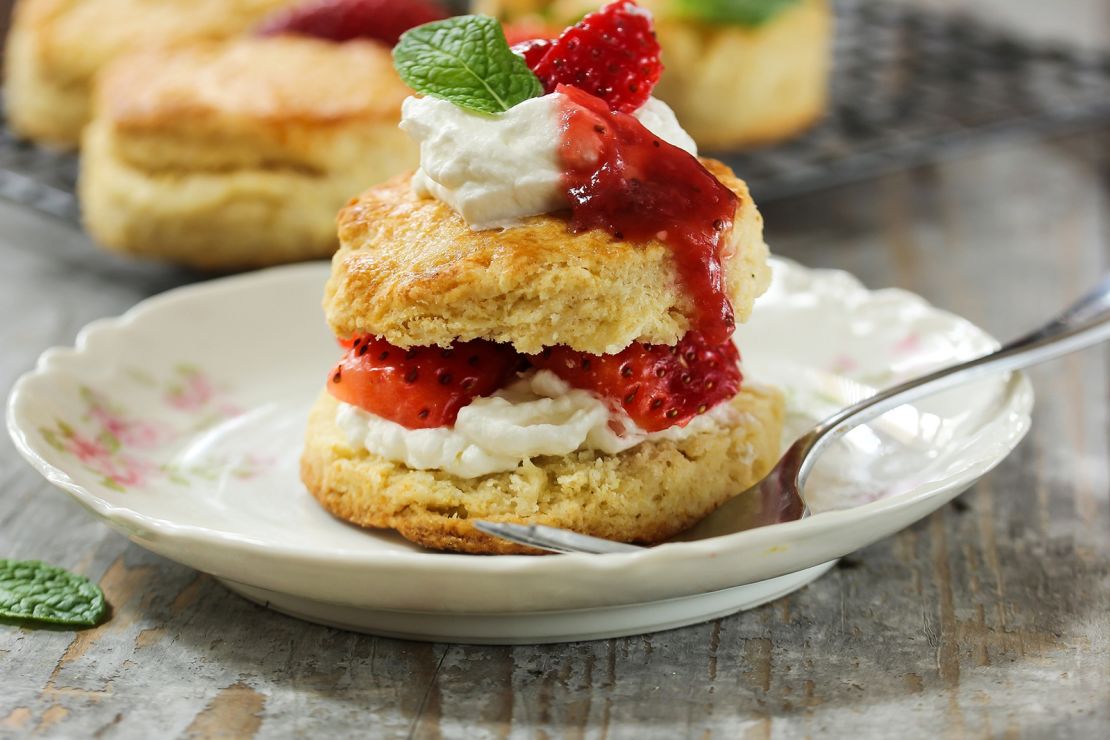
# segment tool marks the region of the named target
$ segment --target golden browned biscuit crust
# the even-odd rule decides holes
[[[335,213],[355,192],[417,164],[417,148],[398,127],[401,103],[409,92],[393,70],[388,49],[372,42],[334,43],[290,36],[134,52],[107,67],[98,86],[96,118],[86,131],[80,189],[87,228],[100,243],[117,250],[209,269],[236,269],[330,256],[336,248]]]
[[[6,50],[5,70],[5,102],[9,119],[16,131],[42,142],[63,147],[76,146],[82,129],[91,116],[90,98],[94,77],[101,68],[122,53],[144,46],[163,46],[226,39],[244,32],[273,10],[295,4],[298,0],[75,0],[20,0],[16,7]]]
[[[135,52],[106,68],[96,90],[96,118],[107,122],[115,135],[120,156],[146,168],[225,169],[231,167],[296,167],[319,173],[356,164],[350,160],[362,153],[347,136],[371,123],[398,126],[402,101],[411,93],[393,69],[390,49],[373,41],[352,41],[341,44],[306,37],[284,36],[268,38],[246,38],[224,44],[198,44],[187,48]]]
[[[312,410],[301,467],[303,481],[320,503],[335,516],[365,527],[396,529],[402,536],[425,547],[475,553],[499,554],[535,552],[482,534],[471,526],[472,519],[556,526],[625,542],[652,543],[663,541],[697,522],[733,495],[760,479],[777,462],[784,409],[781,394],[772,389],[747,387],[731,403],[744,414],[744,422],[732,429],[698,434],[682,442],[652,441],[615,456],[583,451],[564,457],[538,457],[515,471],[466,480],[438,471],[418,471],[351,447],[335,423],[337,402],[325,393]]]
[[[533,216],[512,229],[473,231],[446,203],[414,195],[408,175],[365,192],[339,214],[340,251],[335,256],[324,303],[330,325],[339,337],[369,332],[401,347],[450,344],[455,339],[484,338],[512,344],[521,352],[534,353],[546,346],[563,345],[594,354],[615,353],[635,341],[673,345],[690,327],[691,299],[680,283],[670,249],[658,240],[643,245],[619,241],[600,229],[571,236],[564,215]],[[739,322],[747,319],[754,301],[767,288],[770,277],[760,215],[744,183],[720,162],[706,161],[708,169],[740,197],[734,227],[723,249],[727,287]]]
[[[669,0],[642,0],[641,4],[654,11],[665,71],[654,95],[671,105],[685,129],[706,149],[732,149],[787,139],[803,130],[821,116],[826,108],[833,16],[828,0],[802,0],[756,28],[702,24],[668,15]],[[600,0],[474,0],[475,10],[510,20],[539,17],[558,26],[575,22],[581,15],[605,4]]]

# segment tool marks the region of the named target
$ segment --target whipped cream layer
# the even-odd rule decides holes
[[[401,128],[420,145],[421,167],[413,177],[413,187],[420,196],[438,198],[459,213],[472,229],[507,228],[527,217],[561,210],[567,207],[559,150],[563,136],[563,112],[568,101],[558,92],[525,101],[494,117],[470,112],[442,99],[409,97],[403,104]],[[634,115],[646,128],[661,139],[697,156],[696,143],[680,126],[672,110],[663,102],[651,97]]]
[[[650,433],[639,428],[624,414],[615,415],[600,398],[584,390],[574,389],[548,370],[530,374],[490,397],[478,398],[460,411],[455,426],[426,429],[410,429],[342,402],[337,413],[337,423],[353,448],[363,448],[373,454],[420,470],[441,470],[465,479],[517,469],[526,459],[548,455],[563,456],[579,450],[593,450],[614,455],[649,440],[681,440],[694,435],[736,425],[741,414],[727,401],[692,419],[688,425]]]

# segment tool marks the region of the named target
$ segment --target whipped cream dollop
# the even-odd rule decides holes
[[[420,145],[421,166],[412,179],[417,194],[437,199],[453,207],[474,230],[511,227],[527,217],[557,211],[567,207],[559,151],[562,138],[562,112],[566,103],[564,95],[554,93],[522,102],[503,114],[492,116],[469,112],[446,100],[409,97],[403,104],[401,128]],[[696,144],[679,124],[673,111],[663,102],[651,97],[634,115],[650,131],[663,140],[697,156]]]
[[[492,396],[476,399],[460,411],[455,426],[413,430],[341,402],[336,421],[352,446],[415,469],[441,470],[465,479],[517,469],[526,459],[548,455],[563,456],[583,448],[613,455],[650,440],[681,440],[702,432],[713,431],[739,423],[741,412],[725,402],[692,419],[686,426],[648,433],[622,413],[615,414],[600,398],[587,391],[573,388],[548,370],[533,372]]]

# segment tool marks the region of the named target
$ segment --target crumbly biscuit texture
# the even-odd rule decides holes
[[[104,71],[98,91],[97,115],[85,133],[80,189],[86,226],[99,243],[115,250],[207,269],[232,270],[329,256],[336,250],[335,214],[354,193],[418,164],[417,148],[397,126],[401,103],[408,92],[391,67],[389,50],[373,42],[330,43],[308,38],[278,37],[173,49],[139,51],[120,59]]]
[[[93,82],[98,71],[118,56],[141,47],[160,47],[226,39],[246,32],[268,14],[279,8],[295,5],[299,0],[70,0],[21,0],[16,7],[6,51],[5,70],[5,101],[10,122],[20,132],[42,142],[62,147],[74,147],[91,115],[91,94]]]
[[[439,201],[414,195],[408,175],[365,192],[339,214],[340,251],[335,256],[324,303],[330,325],[338,337],[369,333],[402,347],[450,344],[453,340],[482,338],[513,344],[520,352],[535,353],[547,346],[563,345],[594,354],[615,353],[635,341],[674,345],[691,326],[693,303],[681,282],[669,246],[657,240],[645,244],[620,241],[600,229],[571,235],[563,213],[531,217],[511,229],[473,231],[450,207]],[[770,281],[767,249],[762,237],[762,219],[744,183],[722,164],[706,159],[707,168],[740,198],[733,228],[722,248],[726,284],[738,321],[744,321]]]
[[[663,541],[691,526],[732,496],[762,478],[778,459],[783,413],[783,399],[775,389],[747,387],[731,402],[741,413],[742,422],[735,427],[698,434],[682,442],[651,441],[614,456],[584,450],[564,457],[538,457],[514,471],[465,480],[439,471],[419,471],[351,447],[335,423],[337,402],[325,394],[312,410],[301,468],[303,481],[322,505],[337,517],[370,528],[392,528],[411,541],[429,548],[488,554],[530,553],[534,551],[489,537],[473,529],[472,519],[556,526],[615,540],[648,544]]]

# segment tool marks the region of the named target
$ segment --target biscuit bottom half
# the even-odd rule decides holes
[[[368,528],[392,528],[411,541],[428,548],[482,554],[532,554],[536,551],[486,536],[471,526],[474,519],[555,526],[619,541],[647,544],[661,542],[693,525],[733,495],[761,479],[778,460],[784,411],[782,396],[775,388],[745,387],[731,403],[743,414],[735,427],[697,434],[683,441],[653,440],[616,455],[584,450],[563,457],[538,457],[511,471],[466,480],[441,471],[412,469],[351,446],[335,422],[338,401],[324,393],[312,409],[301,467],[303,481],[320,503],[334,516]]]

